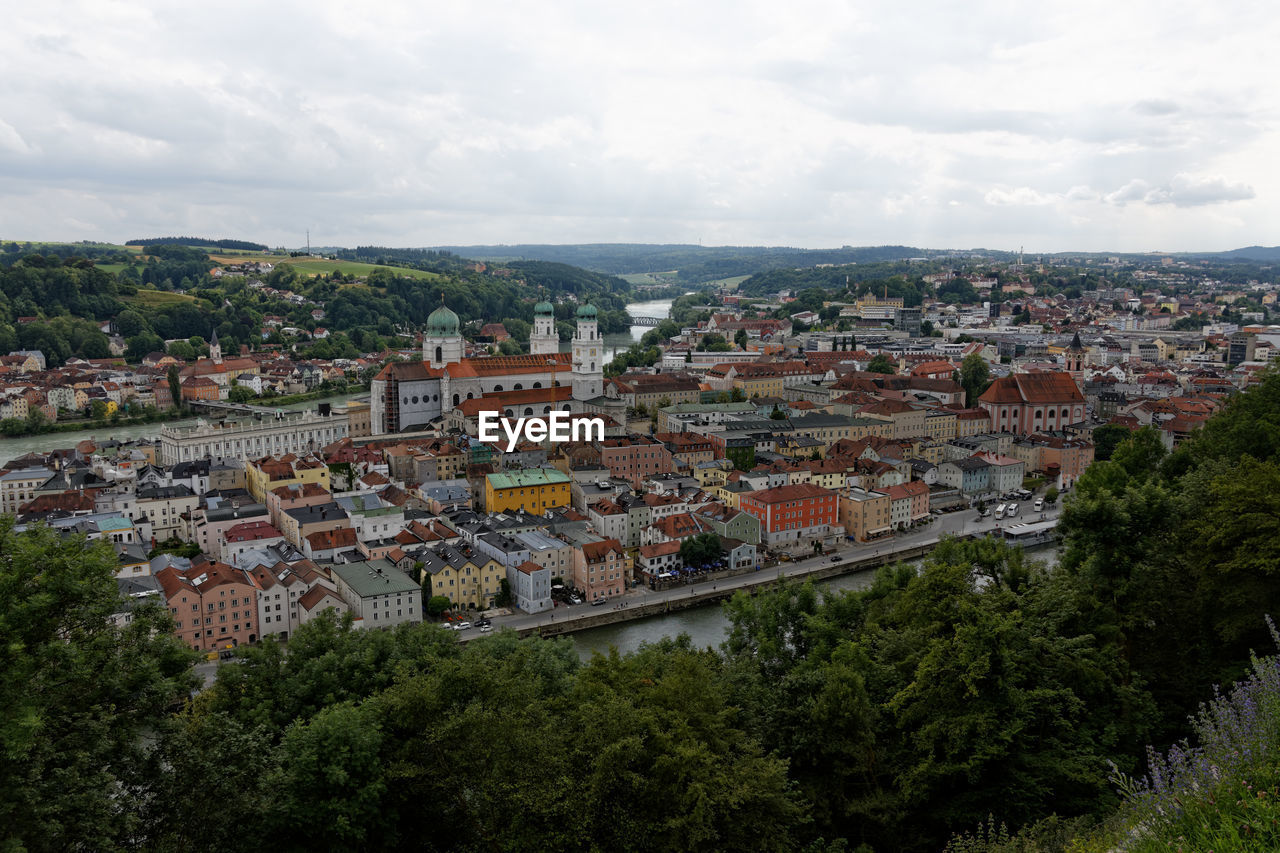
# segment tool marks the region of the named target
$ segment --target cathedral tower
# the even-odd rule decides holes
[[[553,354],[559,351],[559,338],[555,327],[554,308],[550,301],[543,300],[536,304],[534,311],[534,323],[530,338],[530,353],[536,355]]]
[[[603,343],[597,331],[597,310],[593,305],[583,304],[577,311],[577,327],[572,343],[572,398],[576,401],[583,402],[603,396]]]
[[[442,293],[441,306],[429,315],[423,341],[423,360],[434,368],[440,368],[447,364],[461,361],[464,353],[459,317],[444,305]]]

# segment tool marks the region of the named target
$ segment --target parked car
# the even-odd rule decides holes
[[[840,562],[842,558],[837,555],[830,558],[830,562],[835,563],[836,563]]]
[[[491,624],[484,624],[478,626],[480,632],[485,633],[492,632],[493,628]]]
[[[606,599],[604,597],[600,597],[595,599],[591,602],[592,606],[597,606],[602,605],[606,603]]]
[[[461,631],[469,629],[473,627],[471,622],[467,621],[463,621],[461,622],[455,623],[455,630]]]
[[[570,595],[569,600],[571,604],[582,604],[582,599],[576,595]]]

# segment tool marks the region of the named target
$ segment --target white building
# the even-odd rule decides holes
[[[347,414],[332,413],[325,416],[313,411],[299,412],[279,412],[275,416],[220,423],[209,422],[201,419],[193,427],[163,426],[159,436],[161,464],[168,465],[207,457],[256,458],[268,455],[277,456],[292,453],[300,455],[317,450],[348,436],[349,423]]]

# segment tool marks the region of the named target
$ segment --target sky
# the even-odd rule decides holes
[[[882,245],[1039,251],[1197,251],[1280,244],[1280,124],[1275,82],[1280,76],[1280,18],[1267,3],[1083,2],[724,2],[617,4],[590,2],[138,2],[56,0],[10,7],[0,34],[0,239],[110,241],[177,235],[254,240],[273,246],[313,246],[651,242],[818,247]]]

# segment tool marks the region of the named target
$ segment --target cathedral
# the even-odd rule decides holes
[[[443,304],[429,315],[423,338],[422,362],[394,362],[387,364],[371,383],[370,411],[373,435],[426,430],[456,409],[473,416],[477,411],[491,411],[515,417],[547,414],[554,410],[576,413],[613,413],[619,401],[604,398],[604,345],[598,330],[596,308],[588,303],[578,307],[571,353],[560,352],[552,304],[544,300],[536,305],[528,355],[467,358],[458,315]]]

